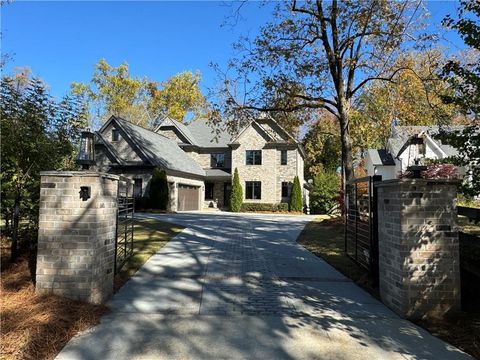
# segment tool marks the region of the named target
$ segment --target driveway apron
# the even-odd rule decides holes
[[[195,212],[171,215],[147,214],[137,216],[151,217],[185,226],[185,230],[149,259],[145,264],[110,301],[111,312],[102,318],[101,324],[72,339],[58,356],[58,360],[91,359],[398,359],[472,359],[469,356],[395,314],[325,262],[310,253],[296,243],[296,239],[307,222],[312,220],[311,216],[261,215]]]

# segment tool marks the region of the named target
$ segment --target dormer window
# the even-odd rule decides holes
[[[120,137],[120,133],[118,129],[112,129],[112,141],[119,141]]]

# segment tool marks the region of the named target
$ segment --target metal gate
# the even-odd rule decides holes
[[[134,206],[133,185],[133,181],[124,177],[120,177],[118,184],[117,207],[117,218],[115,244],[115,252],[114,271],[116,275],[119,272],[125,263],[133,253],[134,227]]]
[[[378,230],[377,207],[377,195],[374,183],[382,180],[380,176],[368,177],[353,179],[346,184],[346,193],[345,204],[346,208],[345,217],[345,251],[347,255],[358,264],[369,271],[375,284],[378,282]]]

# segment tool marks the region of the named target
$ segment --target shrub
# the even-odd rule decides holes
[[[155,168],[153,172],[152,178],[150,182],[149,196],[150,200],[150,208],[155,209],[166,210],[168,205],[169,199],[169,192],[166,173],[163,169]]]
[[[293,186],[290,199],[290,211],[298,212],[302,212],[303,210],[302,190],[300,184],[298,176],[295,176],[293,184]]]
[[[233,180],[232,189],[230,197],[230,211],[234,212],[238,212],[241,211],[242,207],[243,199],[243,193],[237,168],[235,168],[234,176]]]
[[[268,203],[243,203],[241,210],[245,212],[267,211],[272,212],[288,212],[290,206],[286,203],[280,203],[276,204]]]
[[[329,214],[339,204],[340,194],[340,179],[338,174],[334,172],[322,172],[318,173],[314,179],[313,188],[310,193],[310,203],[311,213],[322,214]]]

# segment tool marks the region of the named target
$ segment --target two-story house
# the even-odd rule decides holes
[[[304,152],[300,144],[271,118],[267,117],[253,121],[235,134],[231,134],[221,125],[212,126],[207,119],[198,119],[185,124],[166,118],[154,130],[148,130],[116,117],[112,116],[97,133],[95,151],[96,165],[99,170],[123,175],[134,180],[134,192],[136,196],[148,195],[148,188],[153,168],[160,167],[166,171],[170,190],[170,211],[196,210],[209,207],[228,208],[232,184],[233,170],[237,167],[243,189],[244,202],[278,203],[288,202],[294,177],[298,176],[301,184],[305,186],[304,175]],[[308,203],[308,191],[304,188],[304,199]]]
[[[444,159],[458,154],[457,150],[451,146],[443,143],[434,137],[439,131],[439,126],[393,126],[390,138],[388,140],[386,149],[369,149],[366,156],[366,169],[369,176],[377,175],[381,175],[383,180],[393,179],[397,178],[406,171],[408,167],[416,163],[423,163],[428,160],[433,160]],[[458,126],[451,128],[454,130],[461,130],[462,126]]]

